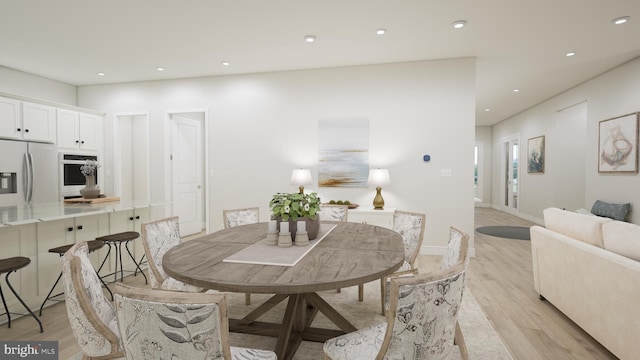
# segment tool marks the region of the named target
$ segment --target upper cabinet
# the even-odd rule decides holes
[[[0,137],[23,140],[38,141],[54,143],[56,140],[56,117],[55,108],[45,105],[27,102],[9,98],[0,97]]]
[[[50,142],[52,143],[56,141],[56,115],[55,108],[50,106],[26,102],[23,102],[22,107],[23,139]]]
[[[60,149],[98,151],[100,147],[100,141],[102,134],[102,122],[103,118],[99,116],[63,109],[57,109],[57,144]]]

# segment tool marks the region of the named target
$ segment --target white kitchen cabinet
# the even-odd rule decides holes
[[[119,233],[129,231],[135,231],[141,234],[141,225],[144,223],[149,221],[149,207],[135,207],[130,209],[115,211],[109,214],[110,220],[110,234]],[[129,249],[138,263],[142,259],[144,252],[142,241],[139,238],[130,242]],[[123,243],[123,249],[122,260],[124,265],[124,269],[130,270],[134,270],[135,266],[126,252]],[[112,267],[114,264],[112,261]]]
[[[55,108],[47,105],[32,103],[9,98],[0,97],[0,131],[0,137],[22,140],[26,140],[48,142],[52,143],[56,141],[56,115]]]
[[[10,275],[10,281],[15,290],[21,297],[32,309],[39,305],[34,299],[37,295],[37,287],[35,279],[37,278],[38,270],[38,260],[36,256],[36,224],[24,224],[26,225],[8,226],[0,227],[0,244],[2,244],[2,253],[1,258],[8,258],[18,256],[28,257],[31,261],[29,265]],[[5,299],[10,310],[20,313],[24,313],[24,309],[15,297],[12,292],[7,289],[6,284],[3,283]],[[6,274],[1,275],[4,278]]]
[[[58,254],[48,252],[49,249],[65,245],[68,245],[83,241],[88,241],[93,240],[97,237],[108,234],[109,226],[109,216],[105,213],[104,214],[90,215],[57,219],[45,219],[37,224],[38,281],[38,294],[42,301],[55,282],[61,270],[61,260]],[[91,261],[95,268],[97,269],[101,261],[106,254],[106,247],[103,248],[90,254]],[[61,293],[63,288],[60,282],[52,294]]]
[[[51,106],[27,102],[22,102],[22,139],[27,140],[40,141],[54,143],[56,140],[56,109]]]
[[[16,130],[22,126],[21,105],[21,101],[9,98],[0,97],[0,137],[20,139],[21,133]]]
[[[391,209],[375,210],[371,207],[372,208],[366,208],[361,207],[354,209],[348,209],[348,221],[351,222],[363,223],[373,225],[384,227],[389,229],[393,229],[393,218],[395,209]]]
[[[60,149],[94,151],[100,151],[101,141],[103,133],[103,118],[99,116],[65,109],[57,109],[57,144]]]

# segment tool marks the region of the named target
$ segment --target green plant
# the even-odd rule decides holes
[[[288,221],[290,217],[293,221],[297,221],[301,217],[307,217],[311,219],[315,219],[320,206],[320,199],[316,192],[308,194],[292,193],[279,193],[275,194],[269,204],[269,206],[274,217],[281,217],[282,221]]]
[[[336,204],[336,201],[335,200],[331,200],[330,199],[329,204]]]

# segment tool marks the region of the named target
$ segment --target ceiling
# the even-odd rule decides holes
[[[477,58],[476,81],[476,124],[490,126],[612,68],[640,56],[640,0],[338,0],[108,0],[1,0],[0,5],[0,65],[79,86],[83,85],[264,72],[470,57]],[[612,25],[611,20],[621,16],[631,16],[630,21],[622,25]],[[465,28],[455,30],[451,25],[455,20],[467,20]],[[304,35],[316,35],[315,43],[304,42]],[[380,27],[388,30],[384,36],[375,34]],[[569,51],[578,53],[572,57],[564,56]]]

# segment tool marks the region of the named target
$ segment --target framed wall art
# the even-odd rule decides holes
[[[318,186],[323,187],[367,187],[369,168],[369,122],[367,118],[357,119],[325,119],[319,120],[319,127]]]
[[[544,173],[545,157],[545,135],[528,139],[527,164],[527,173]]]
[[[610,119],[599,121],[599,127],[598,169],[598,173],[638,173],[638,112]]]

